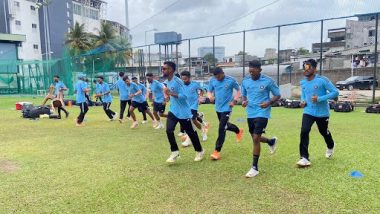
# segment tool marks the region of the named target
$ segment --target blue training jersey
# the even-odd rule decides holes
[[[54,95],[58,95],[59,94],[59,90],[67,87],[65,85],[62,81],[58,81],[60,82],[56,82],[54,85],[55,89],[54,90]]]
[[[232,111],[232,109],[229,105],[229,104],[233,99],[233,89],[240,91],[240,87],[236,80],[232,77],[227,75],[222,79],[224,80],[219,81],[213,77],[210,79],[209,88],[209,92],[214,93],[215,95],[215,108],[217,112],[228,112]]]
[[[178,98],[171,96],[170,97],[170,107],[169,111],[175,116],[180,119],[188,119],[192,117],[190,106],[189,106],[185,92],[184,85],[183,81],[179,78],[175,76],[174,76],[172,80],[171,81],[167,80],[167,86],[168,90],[172,91],[173,93],[178,95]]]
[[[150,85],[150,89],[154,97],[154,102],[159,103],[163,103],[164,101],[164,94],[163,90],[164,86],[163,84],[156,80],[153,80],[151,84]]]
[[[146,100],[147,89],[146,88],[142,83],[138,83],[137,86],[138,84],[138,88],[142,91],[142,95],[141,93],[142,97],[140,98],[141,100],[141,102],[145,102]]]
[[[336,98],[340,94],[336,87],[332,84],[330,80],[324,76],[316,75],[314,79],[310,81],[306,79],[306,78],[300,81],[301,89],[301,101],[307,102],[304,109],[304,113],[315,117],[327,117],[330,115],[329,108],[328,100]],[[312,97],[315,95],[319,97],[316,103],[312,102]]]
[[[126,84],[122,79],[118,79],[113,87],[113,89],[117,89],[119,92],[120,100],[123,101],[129,100],[129,92],[126,86]]]
[[[98,85],[100,85],[100,93],[103,94],[109,92],[110,92],[110,88],[108,84],[109,83],[103,82],[103,83]],[[111,93],[106,94],[108,95],[103,95],[102,101],[105,103],[111,103],[112,101],[112,97]]]
[[[201,90],[201,87],[199,83],[194,81],[190,81],[190,82],[188,85],[184,84],[185,94],[187,98],[187,101],[189,105],[192,110],[198,110],[199,100],[199,90]]]
[[[75,86],[76,96],[76,102],[78,103],[82,103],[86,102],[86,99],[84,90],[87,89],[87,83],[81,80],[78,80],[78,81]]]
[[[129,82],[131,83],[128,85],[126,83],[126,86],[128,90],[130,95],[135,94],[140,90],[137,84],[133,82]],[[139,95],[134,97],[133,96],[132,101],[134,101],[140,103],[144,102],[144,99],[142,94]]]
[[[241,90],[242,92],[242,96],[247,98],[248,103],[246,108],[247,118],[270,118],[271,106],[265,108],[261,108],[259,104],[270,101],[270,92],[275,96],[280,96],[280,92],[279,88],[273,80],[269,77],[265,75],[261,74],[258,80],[254,80],[250,77],[246,77],[242,82]]]

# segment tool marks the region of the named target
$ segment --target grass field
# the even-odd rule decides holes
[[[298,159],[298,148],[302,111],[274,107],[267,131],[268,136],[276,135],[279,139],[278,151],[270,156],[267,147],[263,146],[260,162],[260,175],[253,179],[247,179],[243,176],[250,169],[252,143],[247,131],[247,124],[237,118],[245,118],[245,112],[239,105],[235,108],[231,121],[245,129],[244,140],[239,144],[235,144],[233,133],[228,133],[222,153],[223,160],[215,162],[209,160],[209,154],[213,151],[217,130],[217,119],[212,105],[200,106],[211,126],[208,142],[203,143],[208,158],[198,163],[192,162],[195,154],[192,148],[180,149],[182,157],[178,163],[171,165],[164,163],[170,152],[164,130],[154,130],[150,124],[141,125],[135,130],[130,130],[130,123],[107,122],[101,107],[90,108],[87,117],[87,127],[75,128],[74,119],[78,113],[79,107],[68,108],[71,114],[69,119],[56,120],[42,119],[37,121],[21,119],[19,111],[14,110],[15,101],[31,101],[39,104],[42,98],[34,99],[27,97],[0,97],[0,213],[135,213],[380,213],[380,184],[379,180],[380,166],[380,115],[362,113],[364,109],[357,109],[352,113],[331,113],[330,129],[337,144],[335,156],[330,160],[325,159],[325,145],[315,126],[312,131],[310,148],[312,167],[305,169],[297,169],[294,164]],[[361,179],[349,177],[349,173],[357,169],[365,175]],[[118,100],[111,106],[118,111]]]

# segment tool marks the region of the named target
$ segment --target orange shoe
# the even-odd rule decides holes
[[[210,156],[212,160],[217,160],[221,159],[220,151],[219,153],[216,149],[211,155],[212,156]]]
[[[236,141],[237,143],[241,142],[243,135],[243,129],[241,128],[240,127],[239,132],[240,133],[236,134]]]

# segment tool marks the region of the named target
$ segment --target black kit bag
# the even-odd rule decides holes
[[[345,102],[338,102],[335,104],[334,111],[337,112],[350,112],[354,111],[354,107],[353,103],[348,101],[343,101]]]
[[[375,105],[371,105],[367,107],[365,111],[367,112],[365,113],[380,113],[380,104],[373,104]]]

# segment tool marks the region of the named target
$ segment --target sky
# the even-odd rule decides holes
[[[154,31],[148,31],[156,28],[158,32],[174,31],[182,34],[182,39],[233,32],[305,21],[367,13],[380,12],[380,0],[129,0],[129,26],[133,38],[132,46],[145,45],[145,33],[147,37],[147,44],[153,44]],[[281,28],[281,35],[280,44],[281,49],[294,49],[302,47],[311,50],[311,44],[320,41],[320,23],[313,23]],[[263,30],[246,33],[246,51],[250,54],[260,56],[264,55],[265,48],[277,48],[277,28]],[[217,36],[215,40],[215,46],[225,46],[227,56],[234,55],[243,49],[243,37],[240,33],[235,35]],[[107,18],[125,24],[124,0],[107,0]],[[197,55],[197,48],[203,46],[212,46],[212,37],[191,41],[191,56]],[[327,29],[345,27],[346,19],[330,21],[324,22],[324,41],[328,41],[327,34]],[[186,55],[188,51],[188,45],[186,41],[180,47],[179,51]]]

